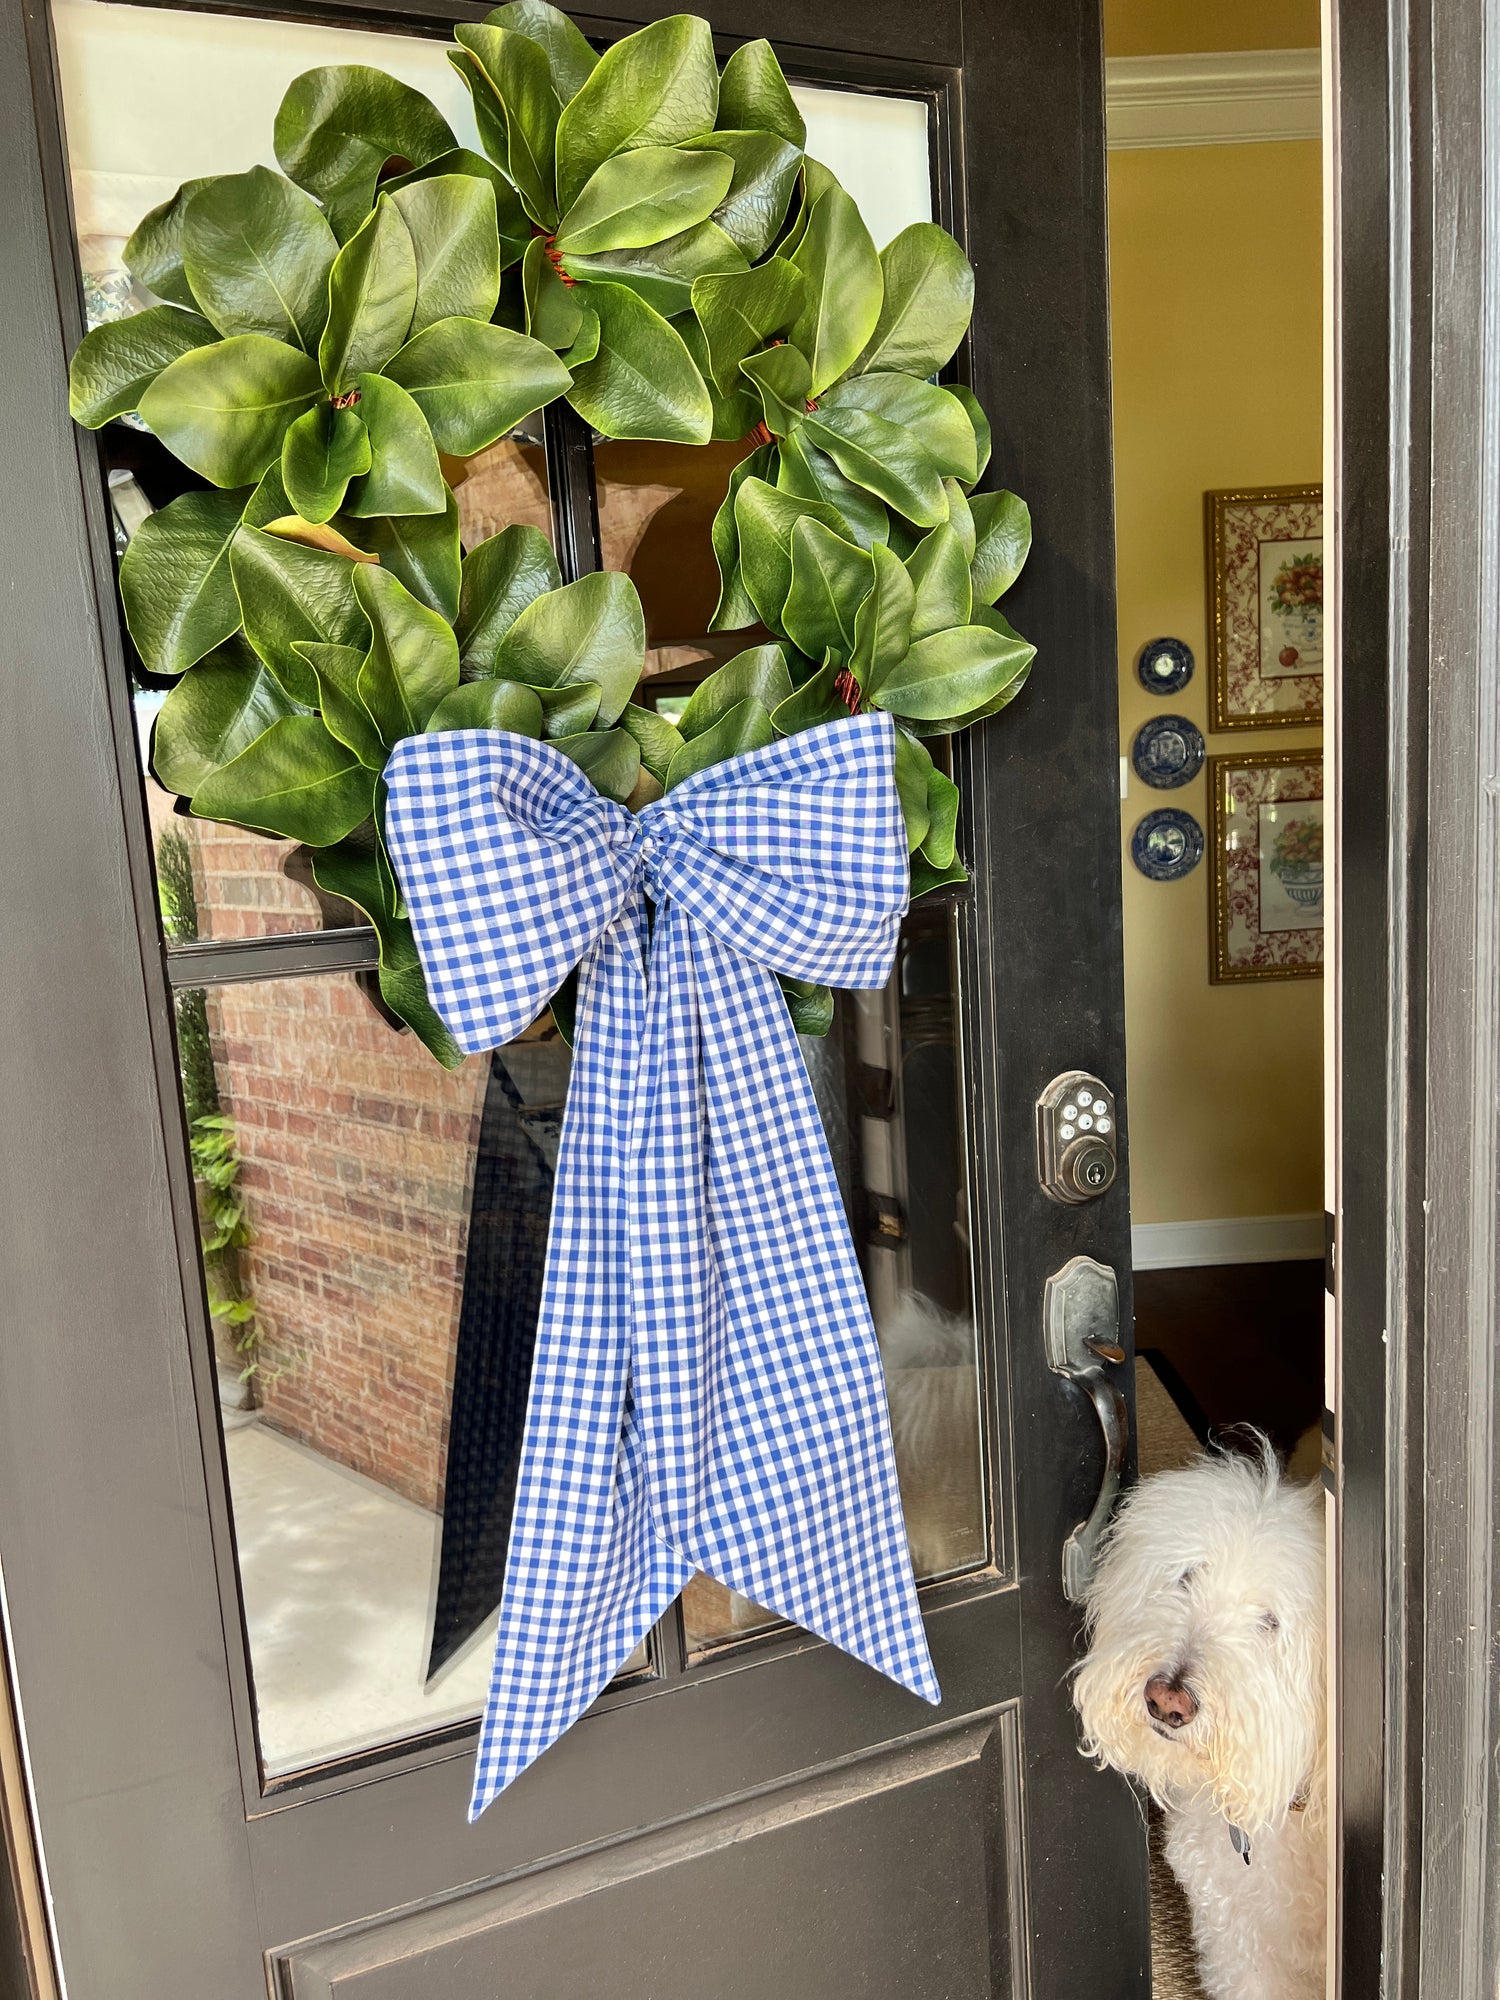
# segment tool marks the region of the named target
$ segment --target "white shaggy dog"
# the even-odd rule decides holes
[[[1213,2000],[1315,2000],[1323,1994],[1327,1880],[1324,1643],[1325,1591],[1321,1492],[1284,1483],[1269,1444],[1257,1459],[1216,1455],[1145,1481],[1128,1496],[1110,1532],[1087,1602],[1089,1647],[1073,1689],[1089,1754],[1144,1784],[1165,1811],[1167,1858],[1190,1903],[1202,1982]]]

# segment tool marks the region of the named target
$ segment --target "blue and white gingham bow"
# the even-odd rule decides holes
[[[468,1053],[514,1038],[580,962],[577,1045],[560,1151],[527,1424],[471,1819],[574,1722],[698,1570],[847,1651],[934,1703],[940,1698],[922,1627],[903,1521],[876,1337],[815,1102],[775,974],[862,988],[886,982],[909,889],[890,717],[872,713],[807,732],[699,771],[636,816],[598,794],[577,766],[549,744],[496,730],[435,733],[399,743],[387,767],[386,835],[436,1010]]]

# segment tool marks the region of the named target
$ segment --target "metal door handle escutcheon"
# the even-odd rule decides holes
[[[1129,1435],[1128,1407],[1118,1385],[1104,1372],[1103,1361],[1118,1365],[1127,1358],[1119,1340],[1119,1301],[1115,1272],[1090,1257],[1076,1256],[1046,1280],[1043,1309],[1045,1350],[1049,1368],[1081,1388],[1091,1399],[1103,1434],[1106,1457],[1098,1494],[1089,1516],[1067,1537],[1062,1556],[1063,1588],[1068,1601],[1080,1601],[1092,1577],[1099,1544],[1118,1496]]]

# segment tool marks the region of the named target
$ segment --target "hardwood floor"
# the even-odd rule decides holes
[[[1201,1437],[1238,1423],[1249,1423],[1266,1432],[1280,1451],[1290,1453],[1301,1433],[1319,1421],[1323,1400],[1323,1266],[1319,1260],[1137,1271],[1134,1275],[1137,1352],[1152,1357],[1153,1365]]]

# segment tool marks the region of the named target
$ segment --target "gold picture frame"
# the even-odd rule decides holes
[[[1320,725],[1323,719],[1322,486],[1307,485],[1211,490],[1204,495],[1212,729],[1216,732]]]
[[[1324,967],[1323,763],[1321,747],[1309,750],[1228,753],[1208,758],[1208,791],[1212,864],[1209,975],[1211,984],[1321,977]]]

